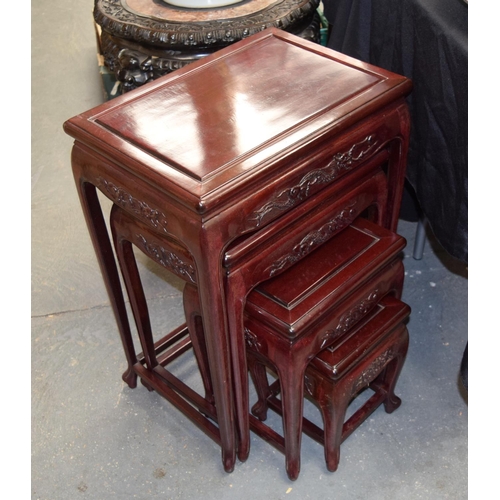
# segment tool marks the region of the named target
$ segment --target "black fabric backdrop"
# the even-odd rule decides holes
[[[412,124],[407,172],[407,178],[414,190],[420,206],[439,242],[452,255],[466,262],[468,258],[468,78],[468,5],[462,0],[323,0],[325,14],[331,26],[328,47],[411,78],[414,86],[409,102]]]

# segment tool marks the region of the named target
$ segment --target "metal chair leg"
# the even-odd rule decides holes
[[[414,244],[413,257],[416,261],[422,259],[426,238],[426,232],[427,220],[425,217],[421,217],[418,222]]]

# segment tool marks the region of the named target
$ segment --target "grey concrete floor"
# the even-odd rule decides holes
[[[467,499],[468,435],[468,398],[459,380],[459,365],[467,340],[467,267],[449,257],[432,238],[427,244],[421,261],[411,257],[416,224],[401,220],[399,230],[409,241],[405,256],[406,276],[404,300],[413,308],[409,328],[412,344],[396,391],[404,404],[390,416],[380,408],[342,445],[339,471],[329,474],[324,465],[322,447],[304,436],[301,474],[295,483],[286,478],[283,456],[254,435],[250,457],[229,475],[222,468],[219,448],[165,400],[141,386],[132,391],[120,379],[125,365],[117,330],[81,212],[70,168],[71,139],[62,132],[63,121],[102,102],[103,98],[97,64],[91,0],[66,1],[58,0],[32,3],[32,354],[32,498],[41,500],[90,499],[263,499]],[[164,274],[156,265],[139,256],[139,263],[148,296],[155,328],[164,332],[181,323],[180,283]],[[199,383],[193,360],[188,356],[177,365],[178,374],[194,385]]]

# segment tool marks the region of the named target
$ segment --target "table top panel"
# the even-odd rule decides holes
[[[309,119],[357,95],[381,79],[375,76],[325,58],[274,38],[267,38],[260,43],[257,51],[253,46],[203,66],[198,70],[161,87],[154,95],[112,110],[98,118],[98,122],[137,147],[146,151],[161,161],[174,166],[195,179],[204,180],[231,166],[231,162],[270,142]],[[322,87],[337,80],[336,93],[322,92]]]

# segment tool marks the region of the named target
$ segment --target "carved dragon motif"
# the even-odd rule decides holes
[[[379,290],[375,288],[368,296],[342,315],[336,327],[325,332],[321,342],[321,349],[325,348],[331,341],[346,332],[356,323],[364,317],[369,312],[379,299]],[[333,372],[334,376],[337,373],[336,368],[334,368]]]
[[[163,248],[162,246],[150,243],[146,239],[141,233],[136,236],[140,239],[142,249],[158,263],[180,277],[195,284],[196,282],[196,272],[194,267],[190,264],[185,262],[174,253]]]
[[[353,202],[342,210],[332,219],[325,224],[320,228],[309,233],[297,244],[293,247],[292,251],[271,265],[267,272],[270,278],[296,262],[300,260],[331,237],[338,231],[343,228],[352,223],[356,215],[354,208],[356,202]]]
[[[146,202],[139,200],[133,196],[124,189],[103,178],[99,178],[98,181],[101,187],[114,203],[123,208],[130,210],[143,220],[145,220],[155,228],[160,229],[167,233],[167,218],[162,212],[149,206]]]
[[[382,370],[394,357],[395,355],[391,347],[390,348],[374,360],[367,369],[363,371],[356,381],[354,385],[354,391],[357,391],[363,387],[368,385]]]
[[[336,153],[325,167],[313,170],[307,173],[297,184],[283,190],[276,195],[274,199],[270,201],[253,213],[250,219],[256,227],[260,226],[265,216],[269,213],[277,210],[282,211],[286,210],[309,197],[312,193],[318,191],[314,187],[328,184],[356,166],[360,161],[373,152],[378,143],[373,135],[369,135],[361,141],[352,145],[348,151]]]

